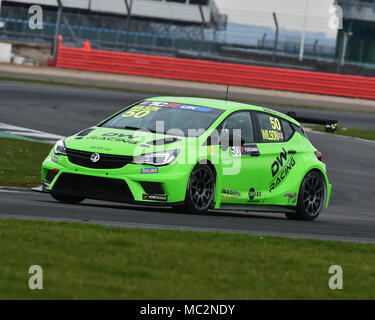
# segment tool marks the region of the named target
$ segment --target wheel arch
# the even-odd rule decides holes
[[[221,182],[222,178],[220,173],[213,162],[212,162],[208,159],[203,159],[205,160],[200,160],[194,167],[194,169],[196,165],[201,164],[202,161],[212,169],[213,172],[215,177],[215,183],[214,202],[214,207],[215,209],[219,209],[221,204]]]

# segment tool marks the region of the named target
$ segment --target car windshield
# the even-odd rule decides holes
[[[137,105],[127,109],[123,112],[117,115],[100,126],[104,127],[135,130],[139,129],[148,130],[152,132],[165,133],[174,135],[193,136],[199,136],[212,125],[211,124],[225,111],[208,107],[204,107],[186,104],[164,102],[144,101]]]

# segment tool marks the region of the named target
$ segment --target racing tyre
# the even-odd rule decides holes
[[[215,192],[215,185],[216,181],[214,173],[210,166],[206,165],[198,164],[193,170],[189,179],[185,203],[185,207],[188,212],[198,214],[203,214],[207,212],[207,210],[211,208],[213,204]]]
[[[70,204],[78,204],[85,200],[84,198],[79,197],[75,197],[62,195],[51,193],[51,196],[56,200],[63,203]]]
[[[324,205],[326,197],[326,183],[324,178],[320,172],[314,171],[310,171],[305,177],[301,185],[299,192],[297,207],[296,213],[287,213],[286,216],[290,219],[311,221],[316,219],[319,215]]]

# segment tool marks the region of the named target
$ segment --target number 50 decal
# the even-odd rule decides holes
[[[279,130],[280,132],[281,128],[281,125],[279,119],[271,117],[270,116],[270,121],[273,129],[275,130]]]
[[[131,110],[122,115],[122,117],[129,117],[138,118],[142,118],[150,114],[150,110],[139,110],[141,111],[135,110]]]

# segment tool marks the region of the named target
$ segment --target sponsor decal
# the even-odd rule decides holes
[[[284,141],[284,135],[283,135],[280,121],[278,118],[270,116],[269,119],[272,129],[261,129],[263,140],[268,141]]]
[[[182,140],[175,137],[166,137],[166,138],[150,141],[147,142],[148,145],[155,145],[159,146],[160,145],[164,145],[171,144]]]
[[[257,145],[245,145],[241,147],[231,147],[231,152],[233,157],[248,156],[259,153],[259,149],[258,149]]]
[[[143,200],[147,200],[162,201],[168,201],[168,196],[164,195],[151,195],[143,194]]]
[[[282,147],[282,151],[280,154],[272,164],[271,166],[271,170],[273,179],[271,182],[269,186],[269,191],[272,192],[279,185],[283,182],[289,173],[294,167],[296,163],[294,157],[292,156],[291,155],[288,159],[288,154],[286,150]]]
[[[258,149],[257,145],[245,145],[241,147],[241,155],[245,156],[247,155],[251,155],[255,153],[259,153],[259,149]]]
[[[86,136],[88,135],[96,129],[86,129],[82,131],[77,134],[74,139],[82,139]]]
[[[141,168],[141,174],[155,174],[159,173],[159,169],[157,168]]]
[[[262,134],[263,140],[270,141],[279,141],[281,140],[279,136],[277,131],[275,130],[271,130],[263,129],[261,130]]]
[[[131,117],[134,118],[143,118],[147,116],[153,112],[156,112],[160,110],[161,108],[160,106],[140,104],[131,108],[123,114],[122,113],[122,117],[127,118]]]
[[[240,157],[241,155],[241,147],[231,147],[231,152],[233,157]]]
[[[222,188],[222,189],[221,193],[223,194],[232,196],[237,198],[241,196],[241,192],[239,191],[234,190],[225,188]]]
[[[77,134],[78,137],[86,136],[95,130],[96,129],[93,129],[89,128],[91,129],[86,129],[82,131]]]
[[[281,130],[281,126],[280,122],[278,118],[271,117],[269,118],[270,120],[270,124],[271,122],[272,129],[280,131]]]
[[[120,142],[130,144],[136,144],[140,142],[136,139],[138,139],[141,137],[137,137],[131,134],[111,133],[106,133],[99,136],[92,136],[86,137],[86,139],[95,140],[107,141]]]
[[[180,109],[195,111],[204,112],[209,112],[213,110],[212,108],[202,107],[191,105],[182,105],[177,107],[177,108]]]
[[[51,157],[52,162],[56,163],[57,164],[59,160],[59,157],[55,155]]]
[[[150,101],[149,101],[144,101],[138,105],[142,106],[155,107],[160,107],[158,108],[164,107],[168,105],[169,106],[179,106],[180,104],[169,103],[167,102]]]
[[[148,101],[144,101],[138,106],[158,107],[170,108],[175,109],[181,109],[190,111],[205,112],[221,113],[221,111],[216,109],[205,107],[193,105],[174,103],[162,102]]]
[[[221,198],[224,199],[235,200],[239,198],[237,196],[233,196],[221,195]]]
[[[262,195],[262,193],[260,192],[256,192],[254,188],[251,188],[249,191],[248,196],[249,194],[249,198],[252,202],[256,197],[261,197]]]
[[[107,148],[99,146],[90,146],[89,149],[96,151],[105,151],[109,152],[112,150],[109,148]]]
[[[289,203],[293,203],[292,204],[296,203],[297,195],[296,193],[288,193],[284,195],[284,198],[288,198]]]

